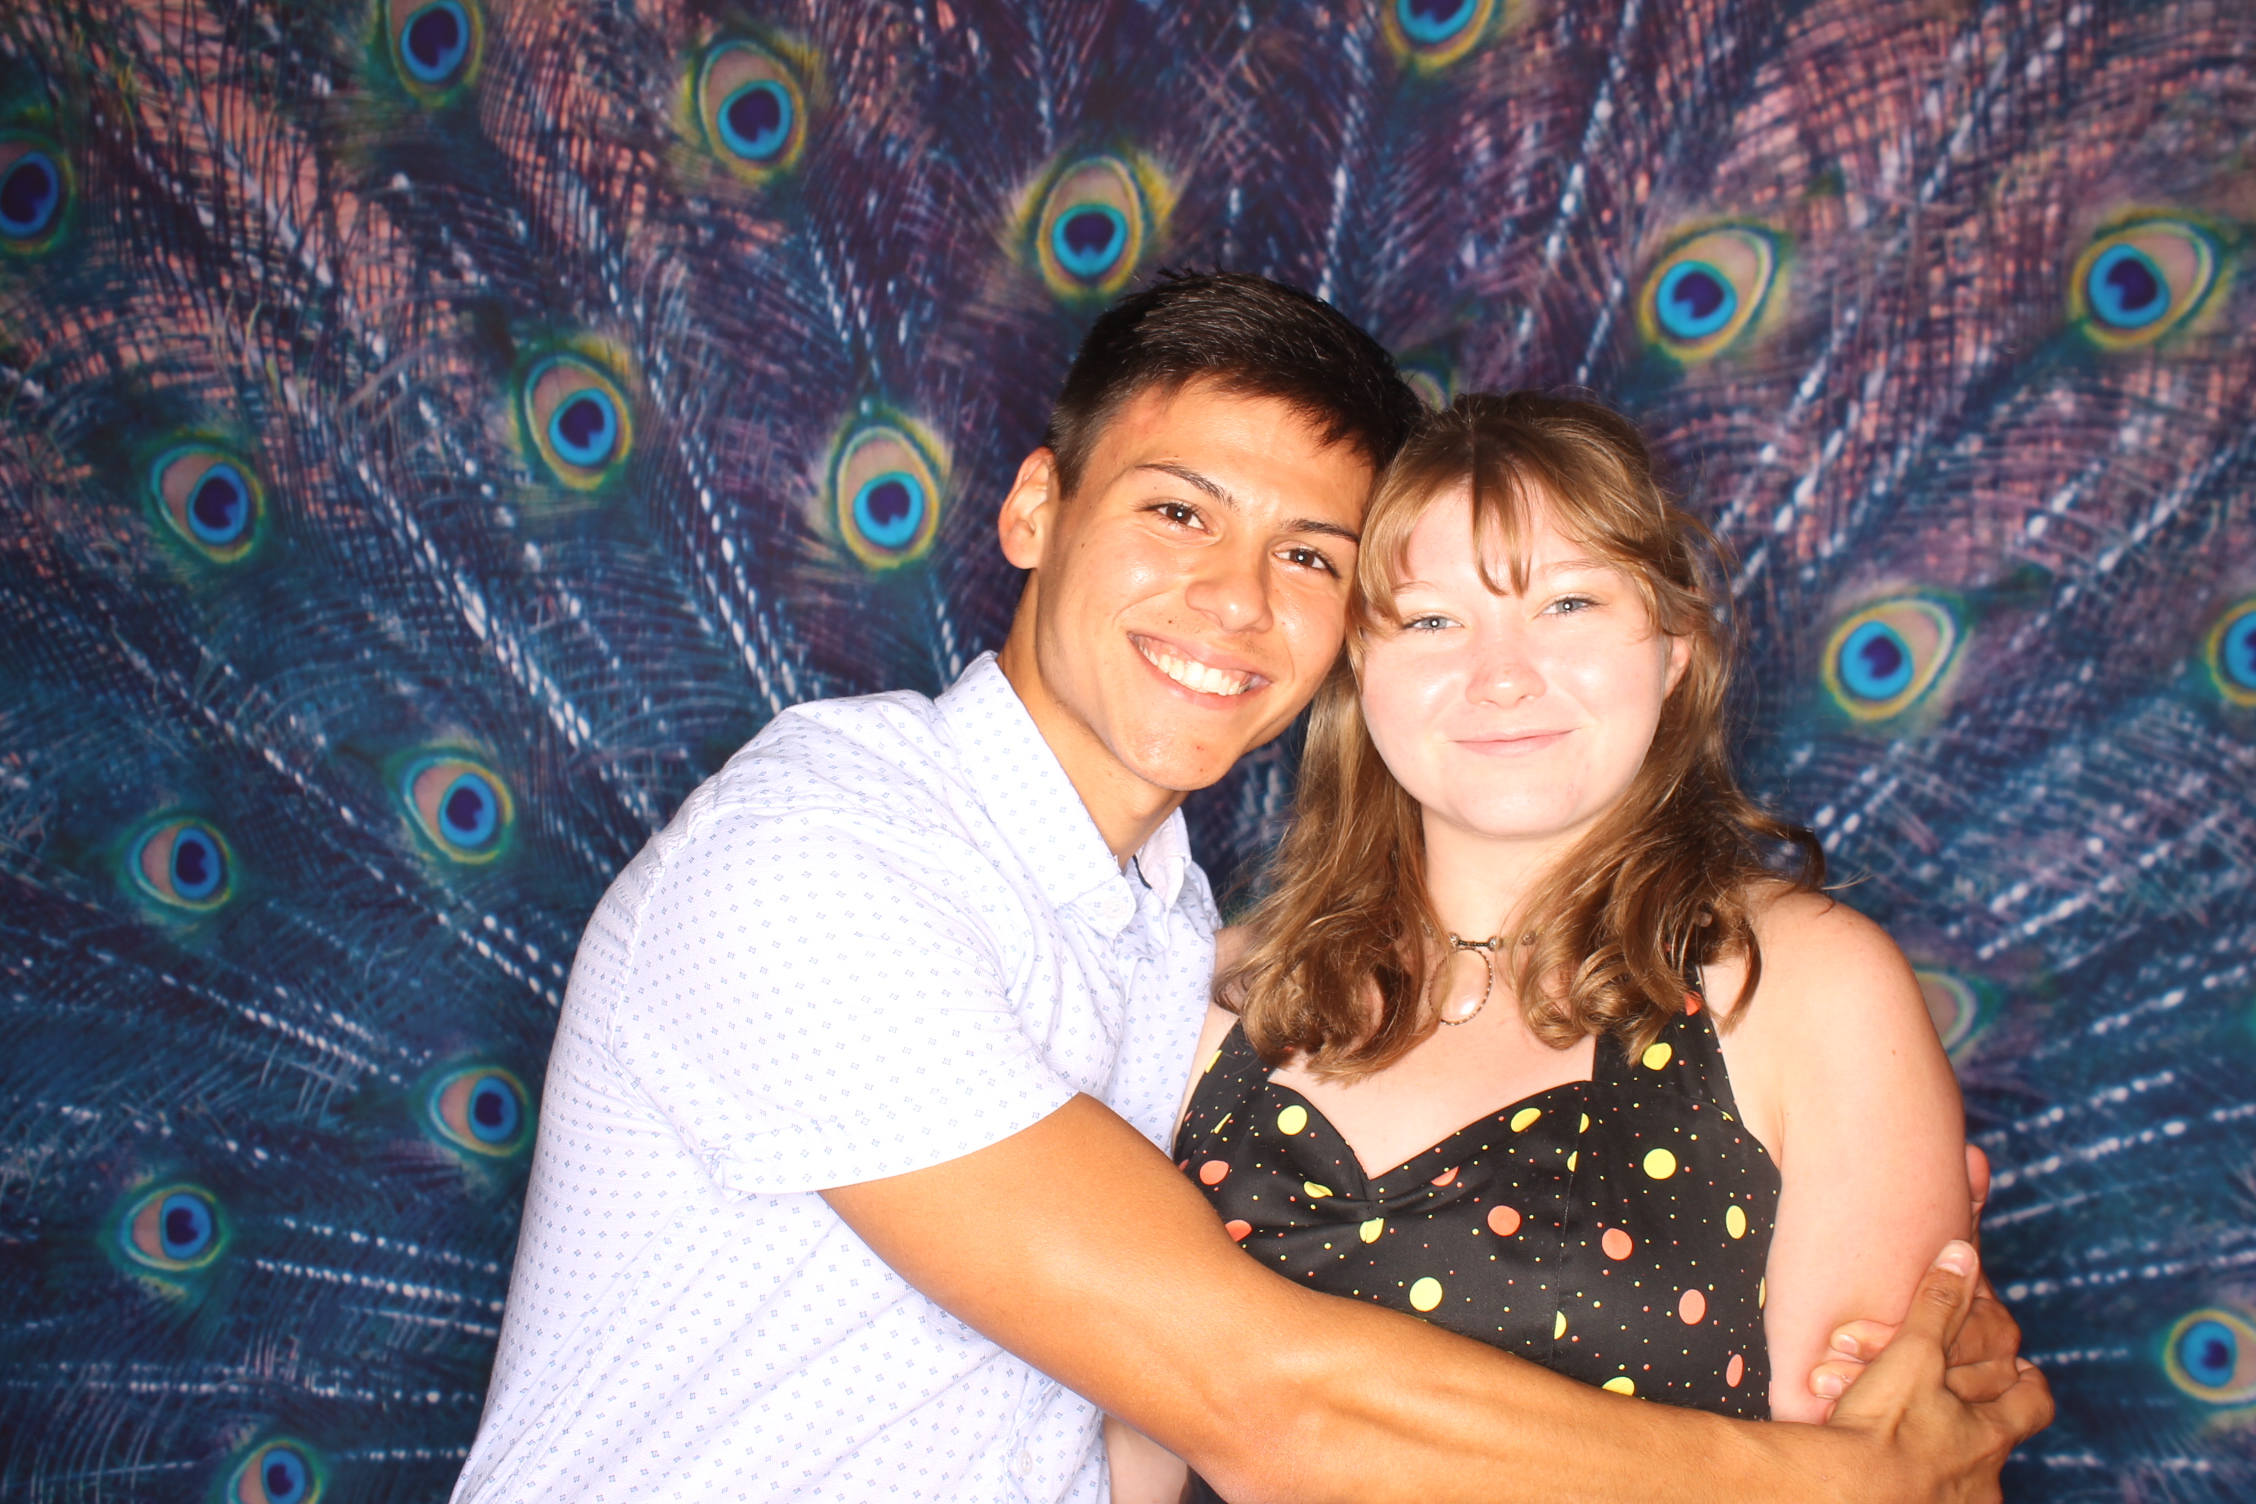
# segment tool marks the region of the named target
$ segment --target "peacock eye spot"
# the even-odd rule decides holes
[[[1055,232],[1057,257],[1066,269],[1084,280],[1097,280],[1116,263],[1130,233],[1125,216],[1111,206],[1089,205],[1079,207],[1059,219]]]
[[[1500,0],[1395,0],[1384,12],[1388,37],[1398,53],[1419,70],[1430,70],[1454,61],[1468,53],[1486,31],[1501,6]]]
[[[1856,721],[1873,722],[1893,719],[1921,701],[1943,677],[1959,647],[1961,633],[1955,614],[1941,601],[1915,596],[1879,602],[1852,614],[1833,628],[1823,652],[1824,685],[1837,703]]]
[[[615,407],[601,391],[589,389],[574,396],[559,407],[551,420],[551,437],[561,453],[574,464],[592,468],[603,464],[616,449],[620,429]]]
[[[27,148],[0,169],[0,235],[15,241],[35,240],[53,225],[63,203],[63,177],[55,161],[47,152]]]
[[[224,1235],[216,1200],[200,1187],[174,1184],[145,1192],[124,1209],[118,1223],[118,1244],[130,1264],[158,1273],[179,1273],[207,1266],[223,1251]]]
[[[256,1448],[238,1469],[226,1496],[231,1504],[315,1504],[322,1491],[322,1472],[310,1452],[294,1442],[268,1442]]]
[[[477,862],[490,859],[501,851],[513,811],[500,780],[483,766],[452,754],[419,759],[407,772],[403,791],[408,813],[420,832],[442,853],[458,861]]]
[[[2084,249],[2071,273],[2070,316],[2095,343],[2108,350],[2127,350],[2151,344],[2201,311],[2217,283],[2221,257],[2216,239],[2209,231],[2189,221],[2157,217],[2131,222],[2099,235]]]
[[[876,546],[898,550],[908,544],[914,536],[926,505],[922,484],[912,475],[896,472],[872,479],[858,490],[854,505],[855,523],[864,536]]]
[[[192,444],[168,450],[152,467],[149,484],[152,505],[179,537],[212,562],[233,563],[245,557],[255,545],[263,511],[263,493],[249,468],[222,450],[205,444]]]
[[[697,86],[699,111],[709,143],[724,165],[750,182],[762,183],[795,165],[804,145],[804,95],[791,69],[777,56],[749,41],[732,41],[712,50],[700,71]]]
[[[2231,703],[2244,707],[2256,707],[2256,598],[2236,602],[2220,616],[2208,635],[2206,654],[2208,665],[2218,688]]]
[[[1953,972],[1922,967],[1915,970],[1914,974],[1928,1012],[1946,1051],[1956,1051],[1980,1030],[1987,1010],[1984,989]]]
[[[195,819],[171,819],[157,822],[135,841],[127,868],[140,892],[170,908],[207,912],[223,905],[232,896],[230,862],[226,846],[214,828]]]
[[[1779,262],[1776,238],[1757,227],[1735,226],[1708,230],[1679,243],[1663,256],[1648,273],[1638,304],[1639,327],[1649,342],[1682,364],[1696,363],[1716,355],[1740,339],[1758,319],[1775,291]]]
[[[558,480],[574,490],[593,490],[607,485],[618,476],[632,449],[632,425],[624,394],[610,376],[588,360],[573,354],[552,357],[535,367],[522,387],[522,407],[534,448]]]
[[[787,92],[774,80],[760,80],[747,85],[732,94],[721,110],[723,144],[746,161],[765,164],[774,160],[788,142],[794,110]]]
[[[1130,165],[1113,155],[1084,158],[1061,171],[1041,200],[1033,259],[1048,285],[1061,297],[1077,299],[1106,295],[1124,285],[1141,259],[1152,229],[1152,216],[1144,190]]]
[[[1703,262],[1683,262],[1669,269],[1657,296],[1658,316],[1665,330],[1679,340],[1694,340],[1704,337],[1727,323],[1737,307],[1738,297],[1723,272]]]
[[[2256,1400],[2256,1329],[2242,1313],[2222,1308],[2206,1308],[2179,1318],[2165,1339],[2163,1357],[2165,1373],[2181,1391],[2210,1404],[2244,1405]]]
[[[394,21],[394,39],[399,64],[411,86],[428,91],[446,91],[464,80],[468,73],[478,35],[476,22],[461,0],[434,0],[417,6],[410,0],[392,0],[390,8]]]
[[[490,1157],[512,1155],[530,1143],[531,1109],[523,1083],[512,1073],[497,1066],[472,1066],[453,1071],[439,1078],[428,1093],[426,1123],[441,1140],[457,1148]]]
[[[890,423],[875,423],[854,433],[843,444],[834,463],[833,480],[838,526],[849,551],[871,567],[888,568],[916,559],[929,549],[937,530],[940,491],[939,468],[928,447],[904,428]]]

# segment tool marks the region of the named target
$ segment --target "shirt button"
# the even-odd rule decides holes
[[[1032,1471],[1034,1466],[1034,1459],[1030,1451],[1022,1449],[1014,1460],[1014,1470],[1019,1476],[1023,1477]]]

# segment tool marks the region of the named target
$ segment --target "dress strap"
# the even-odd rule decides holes
[[[1679,1011],[1669,1018],[1657,1039],[1633,1059],[1619,1040],[1609,1035],[1598,1040],[1594,1079],[1623,1085],[1663,1085],[1695,1098],[1711,1101],[1735,1117],[1739,1114],[1724,1061],[1714,1013],[1699,987],[1688,987]]]

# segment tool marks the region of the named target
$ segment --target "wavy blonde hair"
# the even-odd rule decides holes
[[[1661,633],[1690,642],[1689,665],[1665,704],[1651,748],[1620,803],[1571,849],[1510,920],[1524,940],[1503,970],[1537,1036],[1562,1049],[1587,1035],[1610,1034],[1638,1053],[1682,1007],[1690,968],[1736,954],[1748,958],[1743,1004],[1761,977],[1748,897],[1758,885],[1779,880],[1809,892],[1824,881],[1824,854],[1812,834],[1769,815],[1740,790],[1731,766],[1727,720],[1731,656],[1722,617],[1720,546],[1698,519],[1672,505],[1654,478],[1648,449],[1632,423],[1595,402],[1531,392],[1466,394],[1426,422],[1387,469],[1366,517],[1346,654],[1313,701],[1293,820],[1268,872],[1267,893],[1250,916],[1251,944],[1216,989],[1266,1061],[1297,1054],[1321,1078],[1352,1079],[1384,1069],[1438,1026],[1424,1001],[1429,957],[1443,936],[1425,885],[1422,811],[1382,762],[1362,718],[1358,680],[1367,636],[1399,628],[1393,595],[1413,529],[1431,506],[1469,486],[1482,582],[1503,594],[1487,563],[1491,543],[1510,561],[1510,589],[1526,589],[1533,507],[1546,502],[1564,535],[1629,578]]]

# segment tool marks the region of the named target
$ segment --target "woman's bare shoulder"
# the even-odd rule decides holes
[[[1876,1042],[1933,1032],[1911,965],[1885,930],[1840,898],[1779,883],[1749,895],[1749,916],[1762,960],[1758,987],[1744,1022],[1750,1030],[1772,1036],[1796,1051],[1869,1048]]]
[[[1252,941],[1253,933],[1250,925],[1238,924],[1219,929],[1215,936],[1215,975],[1221,976],[1234,969],[1243,958]]]

